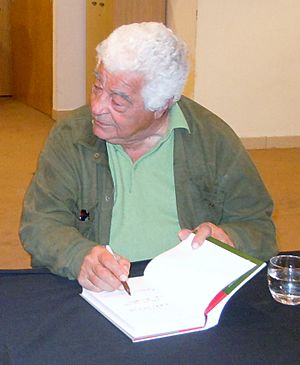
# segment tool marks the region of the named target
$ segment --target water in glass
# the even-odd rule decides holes
[[[268,283],[269,289],[274,299],[279,302],[283,304],[294,305],[300,304],[300,257],[296,256],[288,255],[282,255],[273,257],[270,261],[268,268]]]

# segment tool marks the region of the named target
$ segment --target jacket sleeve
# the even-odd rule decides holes
[[[275,229],[272,219],[273,202],[255,166],[237,135],[226,123],[208,110],[188,99],[183,98],[180,105],[189,124],[190,133],[178,132],[177,145],[177,161],[184,161],[178,164],[177,171],[183,171],[177,185],[178,189],[177,200],[181,228],[193,228],[205,221],[209,221],[221,227],[232,239],[238,249],[256,257],[266,260],[277,253]]]
[[[32,265],[36,267],[47,267],[54,273],[73,279],[77,278],[82,260],[88,251],[97,244],[94,240],[83,236],[78,229],[78,217],[77,198],[80,188],[79,154],[75,146],[70,139],[70,126],[59,126],[53,130],[40,157],[37,171],[34,176],[24,199],[20,230],[20,237],[24,247],[32,256]]]
[[[235,243],[237,248],[263,260],[267,260],[277,252],[275,232],[275,228],[272,219],[273,203],[259,175],[255,166],[245,150],[241,146],[238,153],[231,155],[232,161],[228,166],[227,170],[220,179],[220,184],[219,188],[224,192],[224,202],[220,226],[232,239]]]

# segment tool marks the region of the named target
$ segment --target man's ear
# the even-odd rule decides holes
[[[157,119],[161,118],[165,112],[169,110],[173,104],[174,102],[174,97],[173,97],[169,99],[168,99],[164,106],[160,109],[154,112],[154,118]]]

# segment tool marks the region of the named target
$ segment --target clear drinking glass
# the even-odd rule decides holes
[[[271,294],[275,300],[283,304],[291,305],[295,305],[300,304],[300,256],[288,255],[279,255],[271,258],[269,262],[268,269],[268,284]]]

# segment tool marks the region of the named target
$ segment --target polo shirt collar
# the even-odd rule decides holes
[[[177,102],[174,104],[173,104],[170,110],[169,115],[170,116],[169,120],[170,122],[169,127],[169,131],[171,131],[177,128],[181,128],[186,129],[189,133],[190,131],[188,124],[184,115],[180,107]]]

